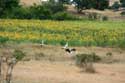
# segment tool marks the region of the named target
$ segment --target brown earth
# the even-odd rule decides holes
[[[12,83],[125,83],[125,78],[124,80],[125,74],[125,51],[124,49],[116,48],[112,48],[104,47],[106,48],[98,47],[71,47],[69,48],[74,48],[77,50],[76,53],[86,53],[86,54],[94,52],[95,53],[101,57],[105,57],[107,55],[105,54],[111,52],[113,56],[112,59],[115,60],[111,63],[103,62],[99,63],[95,63],[94,66],[96,73],[92,74],[84,72],[82,72],[80,68],[78,68],[75,64],[75,60],[70,58],[72,57],[64,51],[61,46],[48,46],[40,47],[40,45],[36,44],[22,44],[16,45],[16,44],[14,45],[10,45],[0,48],[0,55],[3,55],[3,52],[7,51],[11,51],[11,52],[15,49],[20,49],[24,51],[27,55],[25,59],[21,62],[16,65],[14,69],[13,74]],[[38,55],[42,55],[38,57],[37,57]]]
[[[95,66],[97,73],[93,74],[83,72],[82,73],[80,69],[76,67],[73,63],[71,65],[71,62],[57,62],[39,61],[29,61],[31,62],[26,62],[18,64],[14,70],[13,75],[13,83],[125,83],[125,78],[124,80],[125,74],[125,64],[121,63],[111,64],[95,64]]]

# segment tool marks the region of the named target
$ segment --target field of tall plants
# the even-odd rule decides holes
[[[1,19],[0,22],[0,43],[4,43],[6,40],[8,44],[9,42],[24,43],[30,43],[28,42],[35,43],[41,43],[43,39],[43,41],[47,44],[56,45],[63,45],[67,42],[68,42],[70,46],[99,46],[106,47],[104,46],[113,47],[125,47],[125,22],[123,21],[118,22],[112,21],[101,21],[103,22],[95,21],[88,21],[84,20],[80,21],[60,21],[42,20],[17,20]]]

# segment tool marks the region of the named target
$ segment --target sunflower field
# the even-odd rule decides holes
[[[46,44],[57,45],[63,45],[67,42],[68,42],[70,46],[97,46],[106,47],[104,46],[113,47],[125,47],[125,21],[101,21],[103,22],[95,21],[84,21],[86,20],[78,21],[60,21],[42,20],[24,20],[0,19],[0,41],[2,41],[4,37],[4,39],[8,39],[7,42],[26,43],[26,42],[29,43],[29,42],[34,43],[41,43],[44,39],[44,41]]]

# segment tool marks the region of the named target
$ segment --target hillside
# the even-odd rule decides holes
[[[40,0],[20,0],[21,2],[21,4],[29,6],[34,4],[35,2],[36,4],[40,3]]]
[[[45,0],[21,0],[21,4],[22,4],[29,5],[27,6],[34,4],[32,3],[37,3],[37,4],[41,2],[39,1],[47,1]],[[118,0],[110,0],[110,6],[116,1],[120,1]]]

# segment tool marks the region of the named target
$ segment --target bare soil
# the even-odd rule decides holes
[[[72,60],[70,55],[67,53],[65,51],[61,46],[47,46],[41,47],[40,45],[36,44],[20,44],[18,45],[10,45],[0,48],[0,55],[4,55],[2,54],[6,51],[11,52],[15,49],[20,49],[24,51],[27,55],[24,61],[22,61],[16,65],[13,71],[13,74],[12,83],[125,83],[125,51],[124,49],[116,48],[112,48],[104,47],[106,48],[98,47],[71,47],[69,48],[74,48],[77,50],[76,53],[91,53],[93,52],[102,57],[106,57],[106,53],[111,52],[113,56],[112,59],[115,61],[111,63],[95,63],[94,66],[96,73],[92,74],[90,73],[82,72],[82,70],[75,65],[75,60]],[[36,58],[36,56],[40,55],[40,54],[42,55]],[[9,55],[12,53],[9,53],[5,55]]]
[[[125,83],[125,78],[124,80],[125,74],[125,64],[121,63],[109,64],[96,64],[94,65],[96,69],[97,73],[93,74],[83,72],[72,63],[71,65],[71,62],[57,62],[39,61],[31,61],[29,62],[19,63],[15,68],[13,74],[13,83]]]

